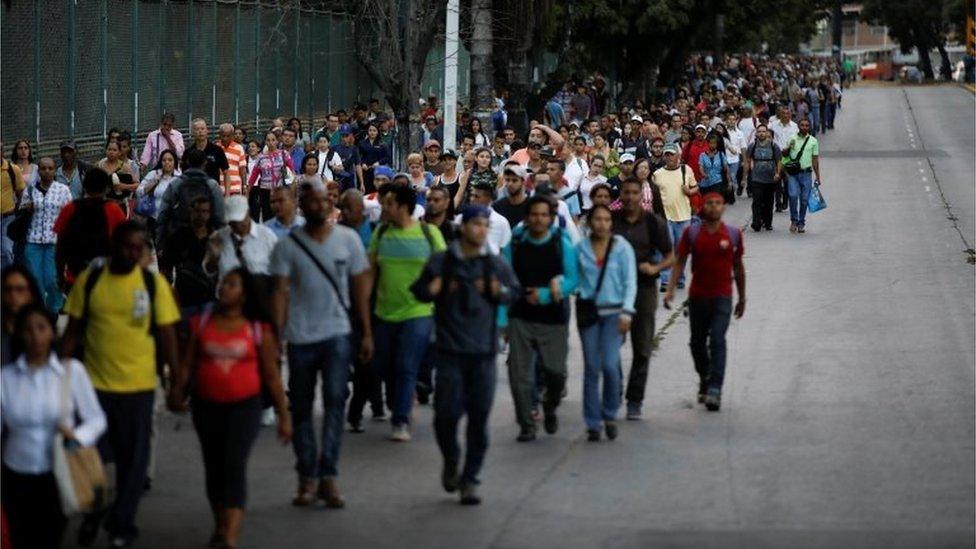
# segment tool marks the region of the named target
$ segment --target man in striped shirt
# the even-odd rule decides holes
[[[222,172],[221,182],[225,196],[244,194],[243,182],[246,178],[247,158],[242,146],[234,141],[234,126],[228,123],[220,124],[218,146],[222,149],[227,159],[228,168]]]

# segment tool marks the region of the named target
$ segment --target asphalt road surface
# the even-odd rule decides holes
[[[729,330],[729,362],[722,412],[710,414],[693,404],[696,382],[687,345],[687,318],[676,316],[652,362],[644,421],[623,422],[616,442],[586,443],[580,409],[582,364],[577,335],[573,332],[568,400],[561,408],[561,432],[519,445],[505,370],[501,366],[491,425],[491,444],[482,477],[483,506],[465,509],[439,487],[440,458],[432,435],[430,407],[419,407],[413,441],[404,445],[387,441],[388,425],[368,422],[366,434],[345,435],[339,472],[348,507],[340,512],[290,507],[295,481],[291,448],[277,445],[271,428],[263,430],[250,464],[250,502],[241,547],[497,548],[778,547],[974,547],[974,267],[966,262],[974,239],[974,98],[966,89],[947,87],[860,87],[846,92],[835,130],[821,139],[822,187],[830,208],[809,217],[807,235],[789,235],[787,214],[776,215],[774,232],[745,235],[749,309]],[[212,522],[204,494],[199,448],[188,417],[180,419],[161,413],[156,480],[139,511],[140,547],[167,548],[203,547]],[[729,209],[728,219],[741,225],[748,221],[750,203],[744,199]],[[658,310],[659,327],[669,318],[669,311]]]

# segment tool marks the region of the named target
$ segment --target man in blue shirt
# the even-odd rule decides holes
[[[339,131],[341,138],[340,143],[333,148],[341,159],[343,167],[343,171],[335,174],[343,189],[355,188],[359,188],[363,179],[361,162],[358,148],[356,147],[353,133],[351,129],[348,125],[344,125]]]
[[[275,216],[264,223],[275,235],[279,240],[287,236],[293,228],[297,227],[304,226],[306,219],[297,213],[292,188],[281,186],[274,190],[271,199],[271,206]]]
[[[297,137],[297,133],[292,128],[284,128],[282,131],[282,136],[283,148],[291,157],[293,168],[296,173],[300,173],[303,160],[305,156],[305,152],[303,148],[296,145]]]

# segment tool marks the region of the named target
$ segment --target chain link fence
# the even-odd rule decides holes
[[[231,121],[250,130],[267,127],[273,118],[299,116],[306,130],[321,124],[327,113],[379,95],[365,70],[357,63],[350,16],[269,1],[199,0],[15,0],[1,3],[0,16],[3,84],[0,88],[0,133],[6,145],[25,137],[35,145],[35,155],[56,154],[59,141],[74,137],[83,158],[99,157],[104,137],[111,127],[132,131],[137,143],[157,127],[161,113],[172,112],[185,135],[191,119],[203,116],[214,130],[219,122]],[[444,46],[442,40],[429,54],[422,95],[443,95]],[[463,103],[468,95],[470,58],[462,46],[459,62],[459,95]]]

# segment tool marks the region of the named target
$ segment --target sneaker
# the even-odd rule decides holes
[[[443,466],[441,479],[444,490],[449,493],[455,492],[459,487],[460,481],[458,471],[457,463],[445,461]]]
[[[767,231],[772,231],[773,229],[774,228],[770,225],[768,225],[763,228]]]
[[[536,435],[534,430],[522,428],[519,434],[516,438],[517,442],[528,442],[536,440]]]
[[[761,226],[753,225],[751,227],[754,232],[759,232],[763,229],[762,228]]]
[[[292,506],[306,507],[312,505],[316,499],[316,485],[314,479],[306,478],[300,478],[296,494],[292,501]]]
[[[796,233],[798,229],[797,230],[797,226],[795,223],[791,223],[790,228],[790,233]]]
[[[721,402],[721,397],[719,394],[709,393],[705,398],[705,405],[707,410],[710,411],[715,412],[720,410]]]
[[[626,419],[631,421],[638,420],[642,419],[642,404],[635,402],[627,402],[627,408]]]
[[[317,499],[323,502],[326,508],[335,509],[343,509],[345,504],[344,499],[341,495],[334,477],[327,477],[322,479],[319,483],[316,495]]]
[[[804,226],[797,226],[797,233],[803,234],[806,232]]]
[[[609,422],[609,421],[605,423],[605,432],[608,440],[615,440],[618,435],[618,430],[617,426],[615,422]]]
[[[349,429],[350,433],[362,433],[366,431],[363,426],[361,420],[354,421],[350,421],[349,424],[350,425]]]
[[[398,442],[407,442],[411,440],[411,436],[409,432],[408,428],[406,424],[401,424],[399,425],[393,425],[391,431],[390,440]]]
[[[460,503],[463,505],[478,505],[481,503],[481,499],[477,492],[476,484],[471,483],[465,483],[460,486]]]
[[[601,437],[599,429],[587,429],[587,442],[599,442]]]
[[[544,428],[546,433],[550,435],[555,434],[558,430],[558,418],[555,412],[555,409],[545,409],[544,412]]]
[[[261,420],[261,426],[267,427],[276,425],[276,415],[273,408],[270,407],[265,409],[262,413]]]
[[[375,410],[372,415],[372,420],[376,422],[383,422],[387,420],[387,415],[386,417],[385,411],[381,410],[377,412]]]

